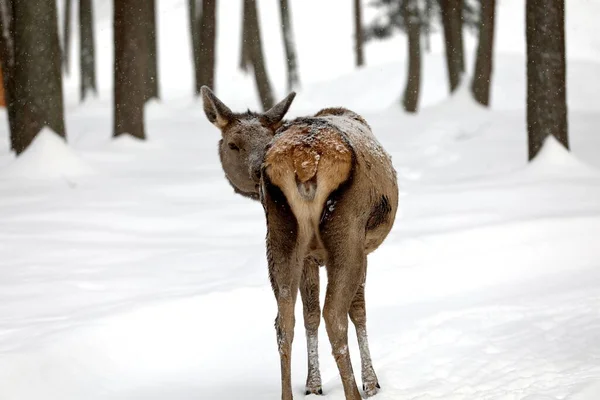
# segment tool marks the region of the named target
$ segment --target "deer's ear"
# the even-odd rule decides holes
[[[220,101],[212,91],[206,86],[202,86],[201,90],[201,94],[203,101],[203,108],[208,120],[220,129],[222,129],[230,123],[234,119],[233,113],[224,103]]]
[[[279,103],[274,106],[263,114],[263,117],[265,121],[271,128],[276,129],[280,126],[283,119],[285,115],[288,111],[296,95],[296,92],[291,92],[286,98]]]

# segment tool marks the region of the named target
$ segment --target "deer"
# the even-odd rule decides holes
[[[353,111],[339,107],[322,109],[312,116],[283,120],[296,95],[295,91],[265,112],[232,112],[206,85],[201,90],[204,113],[209,121],[222,132],[218,147],[220,161],[226,178],[236,193],[261,202],[267,224],[266,247],[269,279],[277,304],[275,324],[278,350],[280,357],[282,400],[292,400],[291,353],[295,324],[295,303],[299,292],[302,299],[307,346],[308,366],[305,394],[323,395],[318,353],[318,333],[321,317],[319,270],[324,265],[327,275],[327,286],[322,314],[335,361],[339,371],[346,400],[360,400],[361,396],[356,383],[348,347],[348,318],[354,323],[360,352],[362,385],[366,398],[375,395],[381,388],[372,363],[367,336],[365,290],[368,255],[380,246],[390,232],[394,222],[398,205],[397,175],[389,155],[375,137],[365,119]]]

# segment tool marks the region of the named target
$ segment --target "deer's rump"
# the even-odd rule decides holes
[[[336,203],[343,200],[352,204],[344,208],[349,211],[347,217],[359,220],[367,235],[366,245],[368,252],[379,246],[390,230],[395,217],[398,199],[396,177],[390,158],[372,134],[368,125],[360,116],[346,109],[325,109],[314,117],[296,119],[282,126],[267,149],[264,160],[264,173],[270,183],[281,189],[298,223],[299,233],[315,251],[323,248],[320,236],[320,225],[336,208]]]

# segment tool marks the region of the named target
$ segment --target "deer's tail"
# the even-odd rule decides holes
[[[265,157],[266,171],[271,181],[281,188],[293,210],[296,202],[316,202],[319,209],[323,206],[329,194],[347,180],[351,172],[353,160],[352,151],[335,129],[325,127],[320,129],[317,134],[309,135],[300,127],[292,127],[276,140],[268,151]]]

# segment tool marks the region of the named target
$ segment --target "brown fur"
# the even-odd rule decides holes
[[[317,352],[317,332],[320,313],[318,275],[318,264],[326,264],[328,283],[323,314],[334,357],[338,366],[347,399],[357,400],[361,398],[356,384],[348,350],[348,317],[355,324],[361,355],[363,389],[368,397],[378,392],[379,384],[372,366],[367,340],[364,289],[367,265],[367,255],[381,244],[393,226],[398,202],[398,192],[396,176],[390,159],[372,134],[369,126],[361,116],[345,108],[329,108],[321,110],[314,116],[281,122],[291,102],[293,94],[263,115],[249,115],[245,119],[233,113],[208,90],[203,88],[204,107],[209,119],[222,130],[223,142],[238,141],[241,151],[220,145],[221,161],[227,177],[235,188],[244,195],[259,191],[267,222],[267,254],[271,284],[278,304],[276,327],[281,364],[282,400],[293,399],[291,380],[291,349],[295,326],[294,306],[299,290],[302,296],[309,357],[309,368],[306,393],[322,393]],[[256,158],[262,161],[260,173],[256,174]]]

